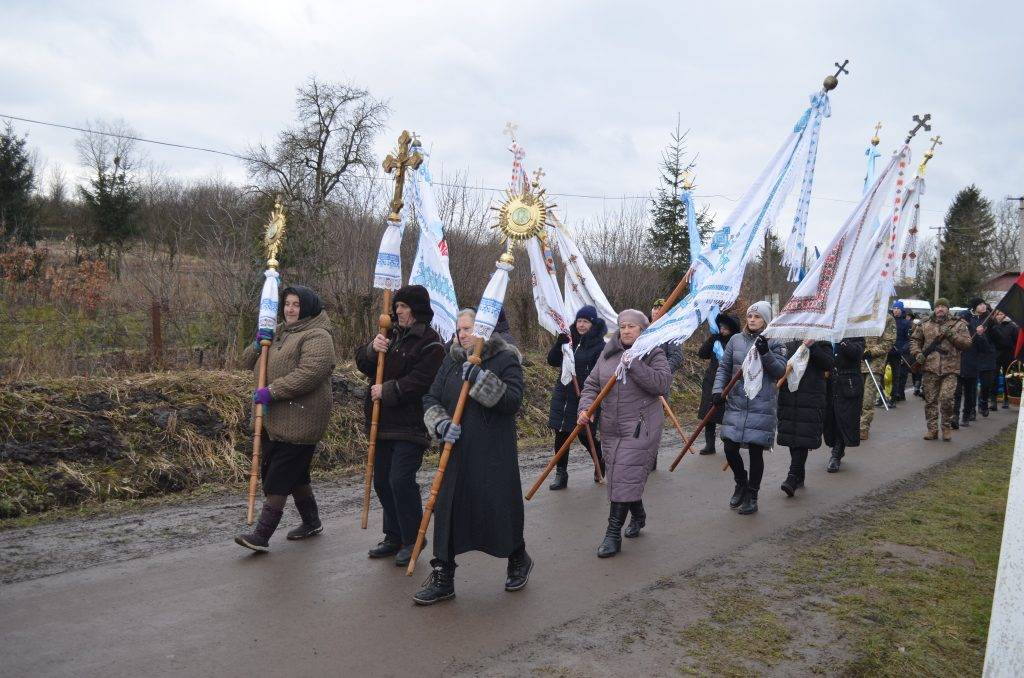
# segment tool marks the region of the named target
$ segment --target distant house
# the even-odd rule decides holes
[[[982,282],[981,288],[983,298],[990,303],[994,304],[998,303],[1020,275],[1020,271],[1006,271]]]

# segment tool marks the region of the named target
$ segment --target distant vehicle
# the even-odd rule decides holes
[[[905,311],[915,314],[930,314],[932,310],[932,307],[930,303],[924,300],[916,299],[903,299],[899,300],[904,304]]]

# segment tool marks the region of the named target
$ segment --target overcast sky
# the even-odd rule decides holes
[[[881,148],[887,156],[905,136],[914,113],[930,112],[943,143],[929,167],[922,225],[936,226],[957,189],[974,182],[994,201],[1024,193],[1021,51],[1021,2],[780,2],[772,3],[592,2],[227,2],[67,2],[0,0],[0,113],[76,125],[92,120],[122,118],[145,137],[241,152],[258,141],[268,142],[294,118],[294,89],[310,76],[358,84],[391,103],[389,130],[377,145],[383,154],[403,127],[417,132],[431,149],[433,170],[466,171],[470,182],[498,187],[507,181],[510,163],[504,124],[515,120],[530,168],[543,165],[549,192],[613,196],[649,194],[657,180],[657,163],[679,111],[689,134],[689,150],[699,155],[696,193],[739,197],[780,143],[836,60],[850,59],[850,72],[831,96],[833,115],[823,126],[809,227],[809,241],[825,244],[860,194],[865,148],[876,121],[883,121]],[[238,181],[245,177],[241,162],[219,156],[149,146],[146,154],[171,174],[185,178],[216,174]],[[78,171],[73,133],[16,122],[44,162]],[[571,223],[618,205],[613,201],[557,197]],[[732,205],[726,198],[702,198],[723,220]],[[914,142],[914,163],[921,159],[929,134]]]

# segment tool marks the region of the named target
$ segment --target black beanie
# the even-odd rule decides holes
[[[420,285],[408,285],[399,289],[396,293],[393,300],[393,306],[399,302],[404,303],[409,306],[416,321],[428,324],[433,320],[434,313],[430,303],[429,293],[426,288]]]
[[[298,284],[287,286],[281,293],[281,304],[283,309],[284,301],[288,295],[294,295],[298,297],[300,302],[300,311],[299,320],[319,315],[323,310],[323,305],[319,297],[311,288]]]

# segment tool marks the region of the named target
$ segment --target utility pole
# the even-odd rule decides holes
[[[1018,214],[1018,260],[1019,272],[1024,271],[1024,196],[1015,197],[1007,196],[1006,201],[1017,201],[1019,205]]]
[[[934,228],[937,230],[936,247],[935,272],[934,279],[933,310],[936,303],[940,296],[939,290],[941,271],[941,255],[943,246],[942,235],[944,225]]]

